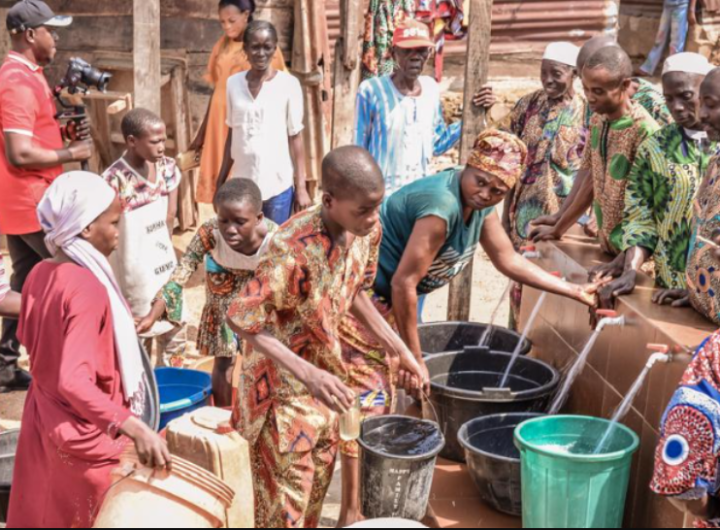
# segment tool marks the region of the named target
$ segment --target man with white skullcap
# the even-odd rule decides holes
[[[530,223],[539,217],[556,214],[569,194],[581,165],[586,135],[585,120],[587,105],[584,97],[575,91],[576,67],[580,48],[568,42],[555,42],[547,46],[541,66],[541,79],[543,88],[522,98],[499,127],[520,137],[528,147],[528,164],[523,175],[508,196],[502,221],[517,250],[528,243]],[[512,301],[513,317],[517,319],[522,293],[519,283],[513,290]]]
[[[640,146],[633,168],[629,175],[625,198],[625,210],[622,232],[621,254],[618,268],[609,274],[621,276],[601,290],[601,301],[606,305],[612,304],[613,298],[633,292],[640,269],[652,256],[655,260],[656,286],[664,290],[683,290],[687,288],[686,275],[687,260],[692,236],[693,203],[715,148],[701,124],[700,89],[702,83],[713,67],[704,56],[693,53],[681,53],[668,58],[664,65],[662,81],[664,94],[675,123],[664,127]],[[666,297],[661,290],[655,297],[655,302],[663,302]]]
[[[115,193],[97,174],[73,172],[61,176],[51,184],[38,206],[38,219],[46,236],[45,243],[54,258],[40,263],[30,273],[24,288],[18,335],[29,354],[33,379],[26,401],[15,465],[8,524],[12,528],[90,528],[104,495],[111,486],[110,473],[117,465],[129,439],[133,441],[141,463],[159,469],[169,467],[171,462],[165,442],[139,419],[147,390],[147,380],[130,310],[121,295],[107,259],[118,245],[118,224],[123,210]]]

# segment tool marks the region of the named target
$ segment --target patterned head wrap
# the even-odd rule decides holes
[[[496,176],[505,184],[512,189],[525,172],[528,153],[525,143],[513,134],[494,129],[490,129],[480,134],[477,139],[473,150],[467,163],[470,166]]]

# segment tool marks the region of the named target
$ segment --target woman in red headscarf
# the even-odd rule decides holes
[[[587,306],[595,306],[597,286],[593,285],[573,285],[551,275],[518,254],[503,227],[495,207],[502,202],[524,172],[527,149],[524,143],[512,134],[496,130],[489,130],[480,135],[465,169],[448,171],[416,181],[392,195],[383,206],[381,213],[383,233],[377,278],[370,296],[377,308],[393,324],[425,370],[418,332],[421,298],[447,285],[470,264],[480,244],[497,269],[514,281],[573,299]],[[388,414],[392,409],[396,383],[411,390],[417,385],[402,373],[399,382],[390,381],[390,359],[361,323],[351,316],[347,316],[341,329],[344,346],[344,360],[351,367],[349,385],[360,397],[365,417]],[[340,522],[351,524],[359,519],[359,469],[356,443],[346,443],[341,448],[343,459],[343,507]]]

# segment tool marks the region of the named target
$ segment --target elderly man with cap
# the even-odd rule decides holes
[[[418,331],[418,299],[448,285],[471,261],[480,244],[499,271],[516,282],[568,297],[588,306],[595,305],[596,285],[572,285],[546,272],[517,253],[503,228],[495,207],[503,201],[524,174],[528,148],[512,133],[489,129],[480,135],[465,169],[451,170],[419,180],[406,186],[386,200],[381,211],[383,232],[377,276],[369,296],[376,308],[397,330],[426,372]],[[392,380],[391,357],[358,319],[348,314],[341,327],[344,360],[349,369],[348,384],[361,399],[361,406],[365,417],[389,414],[393,408],[396,386],[413,389],[413,381],[402,373],[398,381]],[[343,509],[340,522],[353,523],[359,514],[358,498],[359,480],[357,443],[345,443],[340,445],[343,458]]]
[[[59,123],[55,120],[56,110],[52,92],[43,73],[43,67],[51,63],[56,53],[56,29],[69,26],[72,18],[56,16],[46,4],[39,0],[24,0],[17,3],[9,10],[6,23],[13,45],[0,70],[0,219],[0,233],[6,234],[13,267],[11,284],[14,291],[21,292],[28,274],[39,262],[49,256],[36,215],[37,203],[53,180],[61,174],[63,164],[89,159],[92,153],[92,145],[86,141],[75,141],[65,149]],[[28,374],[17,367],[20,350],[16,335],[17,321],[5,319],[3,323],[2,337],[0,341],[0,392],[27,389],[30,381]],[[86,125],[78,129],[79,137],[85,137],[89,130]]]
[[[568,42],[559,42],[548,45],[541,66],[541,79],[543,88],[521,99],[507,118],[500,124],[500,128],[516,134],[527,144],[529,154],[525,173],[507,196],[503,217],[503,224],[517,250],[527,244],[532,221],[543,216],[556,214],[571,191],[577,174],[580,169],[587,133],[585,122],[587,111],[587,102],[583,96],[575,91],[576,66],[580,48]],[[510,298],[514,321],[518,317],[522,293],[521,285],[515,284]]]
[[[148,385],[133,318],[119,288],[107,258],[118,246],[118,225],[122,210],[117,194],[97,174],[73,172],[61,176],[49,187],[37,208],[37,215],[45,233],[47,246],[54,257],[39,264],[28,276],[20,318],[19,335],[29,354],[34,378],[26,400],[16,458],[8,522],[8,528],[91,528],[98,509],[112,483],[110,472],[119,465],[119,457],[129,443],[133,441],[141,463],[161,470],[172,465],[166,443],[139,419],[143,414]]]
[[[368,150],[379,164],[385,177],[387,194],[392,194],[402,187],[430,174],[430,163],[433,157],[442,155],[457,144],[460,140],[462,124],[458,123],[449,126],[445,123],[441,102],[441,91],[437,82],[431,77],[421,75],[435,45],[428,26],[421,22],[409,19],[398,25],[393,38],[393,53],[397,66],[394,74],[366,80],[360,87],[357,99],[356,144]],[[491,90],[487,88],[480,91],[474,101],[476,105],[490,107],[494,101]]]
[[[700,110],[700,86],[713,67],[704,56],[693,53],[681,53],[668,58],[665,63],[662,77],[664,93],[675,122],[663,128],[645,141],[639,148],[633,168],[629,175],[625,198],[625,211],[622,229],[621,257],[618,269],[607,274],[622,274],[619,278],[603,288],[600,301],[607,305],[616,297],[632,293],[635,287],[638,273],[645,262],[654,256],[657,287],[667,290],[686,289],[686,269],[692,232],[693,203],[716,145],[711,143],[701,123]],[[663,300],[662,292],[656,295],[655,301]]]

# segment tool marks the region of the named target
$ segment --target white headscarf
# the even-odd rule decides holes
[[[99,176],[89,172],[76,171],[65,174],[56,179],[46,192],[37,209],[39,221],[46,235],[45,241],[48,249],[54,257],[60,248],[74,262],[92,272],[107,290],[111,305],[115,339],[125,397],[135,414],[141,414],[145,390],[144,371],[137,333],[130,310],[119,288],[107,258],[88,242],[81,238],[80,234],[111,206],[116,196],[115,191]]]

